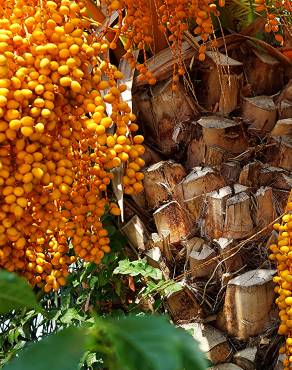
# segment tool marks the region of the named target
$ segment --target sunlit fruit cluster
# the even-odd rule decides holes
[[[125,15],[122,27],[118,28],[117,32],[127,38],[125,46],[126,53],[125,57],[129,59],[134,64],[132,53],[134,49],[142,50],[144,54],[144,63],[136,66],[140,73],[139,79],[144,80],[151,84],[155,84],[155,79],[151,73],[147,68],[147,61],[146,51],[153,49],[153,36],[152,13],[157,12],[158,16],[159,28],[167,39],[173,53],[174,58],[177,62],[174,70],[174,89],[179,77],[185,73],[185,68],[182,56],[182,45],[184,32],[189,29],[190,21],[194,21],[196,26],[193,30],[194,35],[200,35],[203,42],[199,51],[199,60],[204,61],[206,48],[205,42],[209,40],[211,35],[213,34],[212,15],[217,16],[220,14],[215,3],[211,0],[139,0],[135,1],[129,0],[103,0],[100,2],[107,5],[110,12],[117,11],[121,12],[125,9]],[[218,5],[223,7],[224,1],[220,0]]]
[[[292,4],[290,0],[286,0],[280,1],[276,0],[267,2],[266,0],[255,0],[255,9],[258,13],[262,13],[266,18],[265,31],[269,33],[273,33],[276,41],[278,41],[281,45],[283,42],[283,37],[281,33],[281,23],[286,24],[289,28],[289,23],[288,19],[291,15],[292,9]]]
[[[152,85],[156,83],[156,80],[148,69],[146,63],[147,58],[146,51],[148,49],[152,50],[153,42],[153,31],[151,13],[151,7],[149,2],[144,0],[138,0],[134,1],[130,0],[102,0],[100,3],[108,8],[109,14],[115,12],[119,12],[119,20],[118,27],[115,28],[116,35],[114,41],[121,36],[126,37],[126,41],[124,45],[125,52],[124,57],[133,68],[137,68],[140,74],[139,78],[145,80]],[[144,54],[144,60],[145,64],[137,64],[132,51],[136,49],[141,50]],[[112,46],[113,48],[117,47],[115,41]]]
[[[275,291],[278,295],[276,300],[279,310],[280,324],[278,332],[281,335],[285,336],[286,342],[283,348],[279,351],[287,354],[284,364],[284,370],[288,370],[292,368],[292,190],[287,205],[285,214],[282,218],[282,223],[275,224],[274,227],[278,232],[278,240],[277,244],[272,244],[270,247],[271,253],[269,259],[276,262],[278,274],[273,279],[277,286],[275,287]]]
[[[206,56],[207,42],[210,42],[208,47],[216,47],[216,41],[212,18],[219,19],[220,13],[220,8],[225,7],[225,0],[139,0],[135,1],[131,0],[100,0],[101,4],[107,6],[109,13],[118,12],[119,16],[119,23],[115,29],[116,35],[116,39],[122,35],[126,41],[124,47],[126,52],[124,57],[134,66],[136,66],[139,73],[138,79],[148,82],[150,84],[155,84],[156,80],[148,68],[147,61],[147,51],[153,52],[154,46],[153,44],[155,28],[153,24],[158,16],[158,27],[166,39],[171,49],[175,62],[173,77],[173,89],[176,90],[179,76],[185,74],[185,67],[182,54],[183,50],[182,46],[184,31],[189,30],[196,36],[200,36],[201,42],[198,52],[198,59],[203,62]],[[283,42],[280,23],[287,21],[292,11],[291,0],[285,0],[282,1],[274,0],[267,2],[264,0],[255,0],[255,10],[266,17],[265,31],[274,33],[276,40],[281,43]],[[133,56],[133,49],[141,50],[143,54],[144,59],[143,63],[137,65]],[[116,47],[115,41],[113,47]]]
[[[38,285],[48,292],[63,286],[71,264],[78,258],[97,263],[110,251],[108,234],[101,221],[106,209],[116,216],[120,213],[118,206],[111,201],[107,190],[113,178],[112,168],[122,168],[124,172],[124,190],[128,195],[142,191],[142,169],[144,162],[140,156],[144,153],[143,136],[134,134],[138,129],[135,116],[121,95],[127,88],[122,82],[123,75],[108,59],[109,42],[90,31],[90,24],[85,18],[86,13],[85,4],[78,0],[10,0],[0,2],[0,267],[23,274],[32,285]]]

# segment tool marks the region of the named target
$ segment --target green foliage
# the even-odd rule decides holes
[[[206,363],[201,353],[199,352],[197,344],[190,335],[183,330],[170,325],[166,318],[159,316],[134,316],[120,319],[116,319],[105,322],[106,333],[110,340],[117,361],[111,365],[110,370],[122,369],[120,370],[149,370],[197,370],[206,368]]]
[[[86,339],[84,330],[76,327],[70,327],[59,332],[48,336],[39,342],[32,343],[18,353],[18,357],[16,357],[4,367],[4,370],[70,370],[77,369],[81,358],[85,350],[85,339]]]
[[[65,286],[59,291],[44,295],[41,291],[37,291],[38,301],[28,284],[23,279],[4,271],[0,271],[0,335],[0,369],[3,365],[5,370],[76,370],[138,370],[184,370],[200,370],[206,368],[201,354],[196,351],[196,345],[191,336],[171,326],[166,318],[158,316],[145,316],[134,302],[137,296],[143,297],[159,295],[154,304],[156,310],[161,304],[161,297],[182,288],[176,282],[163,280],[161,271],[148,265],[145,259],[132,262],[126,259],[125,250],[126,241],[109,217],[104,220],[110,236],[111,254],[105,256],[101,265],[77,262],[74,267]],[[128,276],[133,276],[136,292],[129,287]],[[139,316],[126,316],[129,312]],[[186,353],[187,343],[191,343]]]
[[[119,318],[97,318],[86,319],[71,307],[60,320],[63,324],[76,322],[80,325],[71,326],[27,345],[19,351],[15,357],[4,366],[4,370],[63,370],[77,370],[80,366],[84,368],[84,364],[79,365],[80,361],[87,364],[88,368],[115,370],[165,370],[202,370],[206,368],[205,360],[199,351],[196,343],[188,333],[171,325],[164,316],[150,316],[144,315]],[[6,311],[16,309],[20,306],[17,301],[13,304],[9,293],[2,302],[8,301]],[[6,277],[5,281],[0,279],[3,288],[7,292],[11,292],[10,285],[14,280]],[[31,305],[31,295],[28,295],[27,304]],[[26,306],[26,299],[22,298],[22,304]]]
[[[144,277],[149,277],[155,280],[161,280],[162,278],[162,272],[158,269],[151,266],[147,264],[146,259],[142,259],[134,261],[130,261],[127,259],[119,261],[118,267],[112,272],[115,274],[122,274],[127,275],[136,276],[140,275]]]
[[[112,315],[123,314],[128,311],[129,288],[120,275],[114,275],[113,271],[118,265],[118,261],[125,258],[124,250],[126,242],[109,217],[105,222],[111,238],[110,244],[113,252],[105,257],[102,264],[98,265],[78,262],[73,268],[67,280],[67,285],[59,291],[44,295],[40,290],[35,289],[38,297],[39,305],[35,307],[36,301],[31,290],[25,281],[18,277],[3,271],[0,276],[0,284],[6,284],[6,279],[13,282],[20,281],[19,290],[13,290],[11,305],[8,307],[7,292],[13,289],[15,284],[11,283],[9,290],[2,285],[0,289],[0,305],[3,309],[0,314],[0,369],[22,348],[28,344],[37,340],[42,336],[48,335],[71,325],[92,324],[93,320],[92,316],[108,314]],[[22,297],[32,299],[31,302],[26,301],[25,308],[10,312],[1,316],[7,308],[12,309],[12,305],[19,301]],[[30,307],[43,308],[42,315],[30,309]],[[98,366],[84,365],[83,370],[100,368]],[[85,358],[85,365],[88,358]]]
[[[147,288],[143,291],[143,295],[144,297],[158,293],[163,297],[172,294],[181,290],[182,290],[182,288],[181,284],[174,282],[176,281],[171,280],[165,281],[162,280],[157,283],[155,283],[151,281],[147,282]]]
[[[127,259],[119,261],[118,267],[112,272],[115,274],[129,275],[133,277],[137,277],[141,279],[136,279],[136,283],[142,283],[143,279],[144,283],[141,293],[144,298],[158,294],[163,297],[176,292],[182,289],[181,285],[172,280],[163,281],[162,272],[158,269],[153,267],[147,264],[146,259],[142,259],[134,261],[130,261]]]
[[[256,17],[253,1],[249,0],[225,0],[225,6],[220,9],[221,16],[220,17],[221,24],[223,28],[232,30],[236,32],[240,32],[244,28],[246,27],[254,21]],[[214,23],[218,28],[218,20],[214,19]]]
[[[5,313],[13,309],[18,309],[23,307],[32,308],[37,311],[41,311],[41,307],[39,306],[35,297],[28,283],[22,278],[3,270],[0,270],[0,314]]]

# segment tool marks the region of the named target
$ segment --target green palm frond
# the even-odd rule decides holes
[[[248,26],[249,24],[253,22],[256,17],[255,11],[252,0],[225,0],[225,7],[221,11],[221,15],[220,19],[223,27],[231,29],[235,31],[239,31],[244,28]]]

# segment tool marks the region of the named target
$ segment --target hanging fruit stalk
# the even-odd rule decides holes
[[[173,89],[176,90],[179,76],[185,74],[185,67],[182,55],[182,45],[185,31],[190,29],[195,36],[199,36],[201,41],[198,53],[198,59],[204,62],[207,48],[207,42],[210,41],[212,46],[216,46],[216,36],[211,17],[220,18],[220,9],[225,6],[225,0],[219,0],[218,5],[216,1],[208,0],[139,0],[135,1],[129,0],[101,0],[101,4],[107,7],[110,14],[115,11],[124,12],[125,16],[117,34],[123,36],[127,39],[125,46],[125,58],[135,67],[140,71],[139,79],[151,84],[155,84],[156,80],[147,67],[147,51],[153,51],[157,42],[157,29],[163,35],[161,39],[166,39],[172,51],[173,56],[176,62],[174,66],[173,77]],[[291,1],[287,0],[280,3],[275,0],[269,2],[268,6],[264,0],[255,0],[255,12],[262,13],[266,19],[265,31],[273,33],[276,41],[283,45],[283,40],[281,26],[283,19],[289,25],[288,14],[292,14]],[[133,49],[141,50],[143,54],[144,59],[143,63],[137,65],[133,57]]]
[[[285,345],[281,348],[280,352],[286,354],[286,358],[284,362],[284,370],[288,370],[292,368],[292,190],[290,194],[285,212],[282,218],[282,222],[274,224],[274,228],[278,231],[278,240],[277,244],[272,244],[270,247],[271,252],[269,259],[276,262],[278,274],[274,278],[274,282],[278,284],[275,288],[275,292],[279,295],[276,300],[279,310],[280,324],[278,332],[281,335],[285,336],[286,340]]]
[[[26,277],[31,284],[43,287],[46,292],[64,285],[70,264],[78,258],[99,264],[105,254],[110,252],[109,237],[101,221],[107,207],[115,216],[120,213],[119,208],[109,200],[107,190],[113,177],[111,169],[125,164],[124,191],[128,194],[133,194],[142,190],[143,173],[140,171],[145,162],[139,156],[144,153],[143,136],[134,134],[138,129],[135,116],[126,102],[122,101],[121,94],[127,87],[119,82],[124,76],[108,59],[109,41],[90,31],[90,23],[83,16],[87,14],[83,1],[57,0],[12,0],[1,2],[0,17],[0,267],[17,272]],[[113,107],[110,117],[106,112],[105,102]]]

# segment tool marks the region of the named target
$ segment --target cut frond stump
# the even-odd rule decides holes
[[[211,146],[209,147],[204,143],[202,138],[198,139],[193,139],[188,146],[187,153],[186,168],[190,169],[194,167],[202,165],[211,166],[219,166],[227,159],[232,157],[232,154],[223,149],[216,146]]]
[[[161,207],[155,211],[153,215],[157,230],[160,236],[164,230],[168,230],[170,233],[170,243],[176,244],[183,240],[187,238],[192,228],[192,224],[181,205],[176,201],[171,201]]]
[[[220,172],[223,177],[225,181],[226,185],[230,185],[236,183],[238,183],[239,175],[240,177],[241,167],[240,162],[236,161],[229,161],[224,163],[223,163],[221,167]]]
[[[176,186],[176,192],[179,197],[186,207],[189,212],[190,216],[195,221],[197,221],[200,215],[203,208],[204,203],[206,194],[212,191],[220,188],[224,186],[225,184],[223,177],[220,174],[209,167],[196,167]]]
[[[217,110],[221,113],[228,114],[237,108],[239,101],[239,95],[242,83],[242,63],[217,51],[206,51],[206,59],[202,67],[198,66],[200,84],[199,84],[197,93],[198,99],[201,105],[212,111],[217,105]],[[223,71],[229,69],[229,74],[223,72]]]
[[[208,147],[216,146],[233,154],[238,154],[242,152],[246,149],[248,144],[243,129],[242,124],[229,119],[217,116],[206,116],[198,120],[198,124],[202,127],[202,135],[204,144]]]
[[[177,127],[183,123],[181,122],[193,122],[197,116],[197,112],[195,108],[195,103],[187,94],[183,86],[179,84],[177,93],[173,95],[172,86],[172,80],[171,80],[161,82],[155,85],[150,91],[146,90],[140,94],[136,94],[135,104],[145,126],[144,128],[147,133],[146,137],[151,138],[151,144],[158,148],[164,155],[170,155],[180,148],[181,151],[180,144],[185,145],[187,144],[186,140],[192,135],[180,136],[181,144],[175,135]]]
[[[259,269],[247,272],[229,281],[226,291],[225,300],[222,312],[218,315],[217,324],[220,329],[226,331],[229,335],[241,340],[247,340],[259,334],[266,329],[269,324],[271,319],[270,314],[273,304],[275,295],[274,290],[273,276],[275,272],[274,270]]]
[[[187,155],[186,167],[190,168],[201,165],[212,166],[221,166],[225,161],[246,150],[248,145],[248,142],[243,129],[242,123],[233,121],[233,120],[218,116],[213,115],[211,116],[205,116],[198,120],[196,135],[192,140],[188,146]]]
[[[257,347],[248,347],[236,353],[233,357],[233,361],[244,370],[256,370],[255,365],[255,360],[257,351]]]
[[[224,334],[219,330],[215,328],[210,325],[201,323],[191,323],[180,326],[190,333],[199,344],[199,348],[204,352],[207,358],[214,364],[224,363],[231,355],[232,352],[230,347]]]
[[[250,129],[257,135],[262,137],[272,130],[275,125],[277,116],[277,109],[274,103],[272,98],[268,96],[257,96],[252,98],[245,98],[243,104],[243,116],[250,124]]]
[[[154,248],[158,247],[161,251],[163,258],[164,256],[169,263],[173,260],[173,257],[170,244],[170,232],[169,230],[165,230],[161,229],[161,235],[156,234],[158,233],[153,233],[151,234],[151,238],[149,242],[149,248]]]
[[[274,205],[273,194],[272,188],[270,187],[260,187],[255,194],[255,199],[257,204],[256,215],[256,224],[259,230],[269,225],[276,217],[276,213]],[[271,232],[271,230],[267,230],[267,234]]]
[[[166,305],[170,314],[172,318],[175,323],[188,321],[193,320],[198,320],[204,316],[203,310],[200,306],[195,297],[193,293],[188,287],[187,285],[184,285],[181,290],[170,295],[165,299]]]
[[[276,145],[273,150],[268,153],[268,160],[270,160],[271,165],[275,166],[280,167],[289,171],[292,171],[292,137],[290,136],[279,136],[275,137],[275,136],[271,138],[271,141],[275,143]]]
[[[209,246],[205,243],[203,239],[199,239],[197,243],[194,243],[193,247],[189,255],[189,262],[192,278],[200,278],[211,277],[212,273],[216,267],[218,261],[216,260],[213,258],[216,257],[216,252]],[[206,265],[205,264],[212,259],[214,259],[210,264]],[[195,238],[198,239],[200,238]]]
[[[248,187],[258,187],[259,181],[259,174],[264,165],[260,162],[259,161],[256,161],[249,163],[243,167],[240,173],[238,183]]]
[[[207,194],[206,199],[206,213],[204,229],[204,233],[209,239],[224,237],[231,239],[235,239],[242,238],[250,233],[252,229],[252,225],[249,207],[250,197],[245,193],[241,193],[247,190],[247,187],[239,184],[235,184],[234,187],[227,186]]]
[[[257,176],[258,176],[258,185],[261,186],[269,186],[273,188],[273,190],[276,189],[286,190],[289,191],[292,187],[292,176],[286,171],[282,168],[269,166],[264,166],[260,171]]]
[[[235,195],[227,200],[226,205],[225,216],[225,220],[223,232],[223,237],[231,239],[242,239],[251,235],[253,231],[254,227],[251,215],[251,199],[249,195],[244,192]]]
[[[150,208],[156,208],[164,202],[168,200],[172,200],[172,197],[175,186],[183,179],[186,173],[183,167],[179,164],[172,161],[161,161],[147,168],[144,173],[144,186],[146,198],[148,204]]]
[[[251,84],[253,92],[256,95],[266,94],[271,95],[276,93],[283,87],[284,83],[284,77],[283,68],[280,62],[275,58],[271,55],[255,48],[251,51],[254,53],[247,58],[245,68],[247,81]]]
[[[184,200],[190,199],[198,195],[205,194],[216,189],[223,187],[225,184],[223,177],[220,174],[209,167],[196,167],[177,185],[181,190],[182,196]]]
[[[221,82],[221,95],[219,101],[219,112],[227,115],[237,109],[239,104],[240,96],[240,92],[242,85],[242,75],[229,74],[223,74]]]
[[[275,206],[277,213],[278,217],[279,216],[283,213],[285,209],[287,204],[287,200],[289,196],[290,191],[278,189],[273,189],[273,194],[275,198]]]
[[[271,136],[275,137],[278,136],[292,136],[292,111],[291,114],[290,118],[282,119],[278,120],[276,123],[276,124],[271,133]]]
[[[280,106],[279,108],[278,106],[278,110],[279,118],[282,119],[291,119],[292,115],[292,102],[285,100],[283,100]]]
[[[134,247],[138,250],[143,251],[146,249],[147,242],[149,238],[149,235],[144,224],[143,223],[137,215],[136,215],[131,218],[129,222],[124,225],[121,230],[127,237],[132,245]]]
[[[214,240],[214,244],[217,246],[219,253],[219,257],[221,261],[224,261],[223,264],[224,269],[226,273],[238,271],[243,266],[243,262],[239,252],[236,253],[236,250],[233,249],[236,245],[232,239],[220,238]]]

